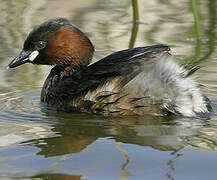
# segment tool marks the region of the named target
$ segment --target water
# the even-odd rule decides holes
[[[0,13],[1,17],[0,28],[0,141],[0,179],[4,180],[13,179],[70,179],[74,180],[85,179],[110,179],[119,179],[123,180],[132,179],[147,179],[152,180],[161,179],[177,180],[181,179],[190,180],[194,179],[201,180],[207,179],[212,180],[216,179],[217,175],[216,167],[217,163],[217,76],[217,37],[217,25],[216,0],[199,1],[196,5],[192,5],[194,1],[182,0],[178,2],[170,0],[163,1],[138,1],[140,19],[137,34],[132,27],[132,5],[130,0],[121,1],[109,0],[88,0],[84,1],[72,0],[65,1],[31,0],[16,1],[12,0],[0,0]],[[129,48],[131,33],[135,33],[135,46],[140,46],[161,43],[169,44],[173,52],[181,63],[198,64],[202,67],[197,73],[198,81],[204,85],[203,90],[212,102],[213,112],[209,119],[184,118],[163,118],[150,116],[113,118],[79,113],[71,113],[56,112],[40,104],[40,92],[43,82],[49,71],[49,67],[40,67],[27,64],[12,70],[6,70],[7,65],[20,50],[27,34],[35,25],[53,17],[65,17],[87,34],[95,45],[96,50],[94,61],[112,52],[123,49]]]

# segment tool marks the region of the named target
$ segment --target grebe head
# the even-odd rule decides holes
[[[72,25],[71,25],[69,21],[64,18],[56,18],[58,19],[53,19],[43,23],[32,30],[26,39],[24,43],[23,49],[17,57],[9,64],[9,68],[13,68],[21,65],[25,63],[29,63],[45,65],[59,65],[65,68],[65,70],[69,71],[76,67],[87,66],[92,58],[94,50],[94,48],[91,42],[84,33]]]

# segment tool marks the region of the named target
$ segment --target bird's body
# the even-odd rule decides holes
[[[209,112],[209,103],[200,90],[194,79],[191,75],[194,70],[190,71],[186,70],[177,63],[169,52],[169,47],[165,45],[158,45],[134,48],[116,52],[90,65],[89,64],[93,54],[94,49],[92,44],[88,38],[79,30],[70,24],[67,20],[61,18],[49,21],[44,23],[32,31],[25,42],[23,52],[31,52],[29,56],[33,64],[55,64],[45,82],[41,94],[41,101],[60,110],[69,110],[107,115],[143,115],[147,114],[156,115],[175,114],[187,116],[195,116]],[[38,49],[30,46],[40,41],[45,42],[42,49]],[[20,61],[16,58],[8,67],[14,67],[21,65]]]

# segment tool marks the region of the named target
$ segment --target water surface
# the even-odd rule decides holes
[[[0,0],[0,13],[1,17],[0,28],[0,141],[0,179],[69,179],[75,180],[84,179],[103,180],[119,179],[123,180],[132,179],[147,179],[151,180],[162,179],[179,180],[205,179],[214,180],[217,176],[217,75],[217,24],[216,0],[199,1],[196,5],[193,1],[185,0],[176,1],[168,0],[138,1],[139,15],[138,31],[136,35],[133,21],[132,2],[128,0],[117,1],[113,0],[88,0],[84,1],[72,0],[65,1],[31,0],[16,1],[12,0]],[[209,119],[187,118],[166,118],[149,116],[141,117],[124,117],[120,118],[106,117],[76,113],[57,112],[40,104],[40,90],[51,67],[36,66],[28,64],[11,70],[5,70],[8,64],[14,56],[18,54],[29,31],[37,24],[54,17],[65,17],[87,34],[95,45],[96,50],[93,61],[97,60],[110,53],[129,47],[132,33],[135,33],[135,47],[159,43],[171,45],[172,52],[182,64],[196,64],[202,67],[196,74],[199,83],[203,84],[203,91],[212,102],[213,112]]]

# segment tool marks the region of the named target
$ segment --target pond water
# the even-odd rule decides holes
[[[152,180],[162,179],[177,180],[202,180],[206,179],[213,180],[217,177],[217,68],[217,2],[213,0],[199,1],[196,5],[194,0],[181,0],[177,1],[167,0],[138,1],[139,13],[140,20],[137,26],[133,28],[133,19],[132,2],[128,0],[87,0],[83,1],[77,0],[60,1],[56,0],[24,0],[20,1],[12,0],[0,0],[0,42],[0,160],[0,179],[4,180],[15,179],[52,179],[79,180],[83,179],[94,180],[118,179],[125,180],[145,179]],[[27,34],[35,25],[54,17],[65,17],[87,34],[95,45],[96,51],[93,62],[110,53],[132,46],[135,39],[135,47],[160,43],[170,44],[173,53],[181,63],[191,63],[198,64],[202,67],[196,74],[199,83],[203,84],[203,90],[212,102],[213,111],[209,119],[187,118],[168,118],[148,116],[142,117],[125,117],[119,118],[90,115],[79,113],[71,113],[57,112],[40,104],[40,90],[51,67],[41,67],[28,64],[11,70],[6,69],[7,65],[20,50]],[[133,32],[134,39],[130,39]]]

